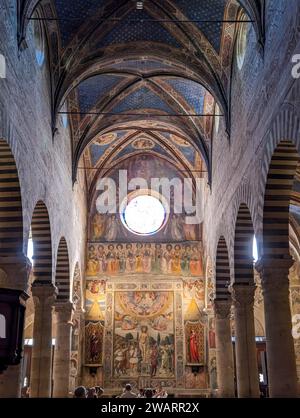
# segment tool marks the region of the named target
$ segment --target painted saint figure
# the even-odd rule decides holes
[[[200,360],[199,352],[198,347],[197,340],[197,336],[196,332],[192,329],[190,333],[189,340],[189,346],[190,362],[192,363],[199,364]]]
[[[171,226],[171,233],[172,239],[176,240],[177,241],[182,241],[183,239],[183,229],[182,220],[180,216],[174,214],[172,215]]]
[[[97,212],[96,213],[95,215],[94,215],[92,223],[93,237],[94,240],[97,240],[101,239],[104,233],[105,229],[105,219],[103,215]]]
[[[141,332],[139,338],[139,347],[141,354],[143,363],[144,362],[145,362],[147,358],[147,352],[148,334],[148,330],[147,326],[142,326],[141,328]]]
[[[106,230],[105,239],[108,241],[115,241],[117,237],[118,231],[118,222],[115,215],[111,215],[107,223]]]
[[[156,376],[158,363],[158,356],[159,354],[157,344],[154,344],[152,347],[150,358],[151,368],[151,377],[152,377]]]
[[[90,358],[93,364],[94,363],[96,362],[99,355],[99,351],[98,346],[99,340],[97,336],[95,331],[94,330],[92,334],[90,337]]]

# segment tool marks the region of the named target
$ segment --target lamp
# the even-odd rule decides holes
[[[24,291],[18,290],[6,289],[2,288],[0,291],[0,374],[10,365],[16,365],[20,363],[22,357],[23,345],[23,337],[25,313],[25,303],[29,296]]]

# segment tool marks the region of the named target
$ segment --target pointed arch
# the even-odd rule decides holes
[[[250,285],[254,283],[253,248],[254,230],[251,215],[248,206],[245,204],[241,204],[238,213],[235,228],[234,251],[234,280],[235,284]]]
[[[221,236],[218,243],[216,257],[216,291],[215,300],[229,300],[231,296],[228,288],[230,284],[230,272],[229,257],[227,245],[224,236]]]
[[[31,228],[34,252],[33,259],[33,268],[34,282],[41,282],[52,283],[52,251],[51,230],[48,209],[43,201],[38,201],[33,212]]]
[[[0,138],[0,256],[10,256],[22,253],[23,249],[23,216],[22,209],[21,192],[18,173],[15,160],[10,147],[6,141]]]
[[[299,160],[299,154],[294,144],[288,140],[283,140],[277,146],[274,151],[269,167],[266,185],[263,216],[263,244],[264,256],[279,259],[288,258],[290,254],[289,245],[290,206],[292,197],[295,177]]]
[[[64,237],[62,237],[59,243],[57,254],[56,271],[55,283],[58,290],[57,301],[68,301],[70,297],[70,276],[69,255],[68,250],[67,243]]]

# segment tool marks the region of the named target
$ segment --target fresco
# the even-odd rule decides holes
[[[89,277],[105,274],[109,276],[127,274],[151,274],[174,275],[198,277],[203,277],[203,270],[200,244],[152,244],[148,243],[144,244],[139,243],[115,244],[103,244],[89,243],[88,248],[87,273]],[[204,295],[202,286],[200,282],[187,285],[185,292],[194,292],[196,297],[204,301]],[[90,290],[89,296],[95,291]]]
[[[96,207],[96,202],[100,192],[95,191],[91,205],[89,223],[89,240],[95,242],[134,242],[138,241],[143,242],[166,242],[199,241],[201,238],[201,225],[190,225],[185,223],[186,213],[178,214],[174,214],[174,193],[171,187],[170,196],[165,196],[170,202],[170,212],[165,226],[156,235],[142,236],[137,236],[126,229],[121,220],[118,207],[117,214],[99,214]],[[126,170],[129,183],[132,178],[141,178],[146,181],[149,189],[151,189],[151,181],[153,178],[153,173],[155,173],[155,178],[172,180],[176,178],[183,180],[183,176],[181,171],[164,159],[155,157],[149,154],[145,155],[138,155],[126,159],[118,164],[118,168],[106,173],[106,176],[114,180],[118,191],[119,179],[119,170]],[[133,142],[135,147],[142,147],[146,146],[151,147],[151,140],[141,138]],[[122,203],[118,201],[117,206]]]
[[[99,320],[104,321],[105,301],[105,288],[106,284],[105,280],[86,280],[85,302],[85,306],[86,314],[85,318],[88,320],[99,321]]]
[[[82,331],[84,327],[84,316],[82,308],[83,297],[82,292],[80,271],[77,264],[74,273],[74,278],[72,294],[72,300],[74,305],[75,311],[72,318],[71,339],[71,354],[70,373],[69,380],[70,386],[70,390],[74,390],[78,384],[82,360],[81,351]]]
[[[216,341],[215,324],[215,318],[213,317],[209,319],[209,339],[208,337],[209,343],[209,348],[212,349],[216,349]]]
[[[103,339],[103,335],[104,327],[102,321],[86,321],[85,330],[85,365],[98,366],[102,364]]]
[[[185,326],[186,355],[186,365],[202,365],[205,363],[204,336],[204,327],[202,323],[198,321],[199,322],[194,322],[186,321]]]
[[[185,215],[170,214],[170,215],[165,227],[155,235],[155,240],[153,236],[139,237],[137,235],[133,234],[125,228],[118,214],[104,215],[95,211],[90,223],[90,241],[101,242],[118,242],[127,241],[134,242],[134,240],[149,241],[160,241],[164,242],[175,241],[199,241],[200,239],[199,225],[190,225],[185,223]]]
[[[187,309],[189,307],[188,306],[193,299],[196,303],[199,310],[203,310],[205,306],[205,282],[203,278],[198,278],[200,279],[185,279],[183,285],[183,292],[184,302]]]
[[[174,337],[173,298],[173,292],[139,291],[115,292],[114,344],[113,352],[114,372],[115,377],[132,377],[142,375],[146,375],[152,377],[169,378],[174,377],[175,372],[174,357],[175,350]]]
[[[193,371],[192,367],[186,367],[185,370],[185,385],[186,389],[206,389],[208,384],[207,380],[207,374],[203,367],[198,373],[197,371],[197,373]]]

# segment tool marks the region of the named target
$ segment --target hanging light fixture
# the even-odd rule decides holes
[[[143,10],[144,6],[144,2],[142,1],[137,1],[136,4],[136,9],[139,10]]]

